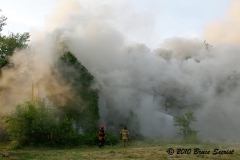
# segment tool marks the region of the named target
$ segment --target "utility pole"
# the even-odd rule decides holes
[[[34,90],[33,79],[32,81],[32,100],[33,102]]]

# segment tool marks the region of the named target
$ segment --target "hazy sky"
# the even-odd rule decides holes
[[[220,19],[224,14],[231,4],[231,0],[102,0],[101,2],[98,0],[79,0],[82,6],[91,8],[91,6],[106,6],[114,12],[115,19],[120,31],[124,33],[126,37],[130,38],[131,40],[146,44],[151,47],[155,47],[159,45],[163,39],[170,37],[188,37],[192,38],[194,37],[201,38],[204,29],[209,22]],[[7,24],[2,32],[5,34],[9,31],[14,32],[28,32],[34,29],[43,29],[46,22],[46,17],[53,13],[55,6],[56,0],[0,0],[0,8],[3,14],[8,17]]]

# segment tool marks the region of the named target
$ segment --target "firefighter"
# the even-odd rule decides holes
[[[99,148],[102,148],[100,149],[104,148],[104,144],[106,136],[104,129],[104,126],[102,125],[100,125],[99,133],[97,134],[99,134],[98,138],[99,142]]]
[[[120,131],[121,139],[122,137],[123,146],[126,147],[124,146],[129,145],[130,137],[129,133],[126,126]]]

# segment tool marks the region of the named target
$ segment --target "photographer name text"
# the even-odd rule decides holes
[[[199,148],[193,148],[195,149],[187,148],[178,148],[174,150],[173,148],[168,148],[167,153],[170,155],[174,154],[175,150],[176,152],[176,154],[189,154],[193,153],[194,154],[201,154],[199,155],[208,154],[219,155],[228,154],[232,154],[234,153],[234,149],[232,150],[227,150],[215,149],[211,151],[209,150],[202,150]]]

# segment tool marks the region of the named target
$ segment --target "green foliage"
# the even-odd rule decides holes
[[[27,48],[28,47],[27,43],[29,40],[30,35],[27,32],[22,34],[16,33],[18,34],[10,33],[8,36],[0,34],[0,69],[5,66],[7,66],[11,67],[13,64],[10,63],[8,59],[9,56],[13,56],[12,55],[14,52],[14,50],[19,49]],[[8,19],[4,16],[1,16],[0,19],[0,32],[2,31],[2,27],[6,25],[5,21]]]
[[[44,103],[35,101],[29,101],[22,104],[17,105],[16,110],[10,113],[3,116],[4,123],[4,127],[8,133],[11,140],[16,141],[21,145],[28,145],[44,143],[49,140],[53,129],[56,124],[54,112],[52,108],[45,105]]]
[[[13,64],[10,63],[8,59],[9,56],[13,56],[11,55],[13,54],[15,49],[19,49],[26,48],[28,45],[26,43],[28,40],[30,36],[29,33],[25,33],[21,34],[17,33],[17,34],[12,33],[7,36],[4,36],[0,35],[0,68],[1,68],[8,65],[9,67],[13,65]]]
[[[112,146],[118,144],[120,141],[119,137],[116,136],[109,132],[106,132],[106,136],[107,135],[105,140],[105,144],[108,145]]]
[[[97,131],[95,132],[84,132],[82,135],[82,144],[85,145],[93,146],[98,145],[98,132]]]
[[[92,146],[98,144],[98,134],[97,129],[93,132],[88,132],[86,131],[82,133],[79,132],[77,127],[75,127],[75,121],[67,116],[67,112],[63,117],[59,117],[56,111],[56,108],[49,106],[42,102],[36,100],[34,101],[28,101],[22,104],[18,104],[15,110],[3,116],[2,118],[5,131],[7,132],[11,141],[11,146],[14,148],[21,148],[25,146],[59,146],[57,147],[66,146],[73,146],[88,145]],[[107,132],[106,145],[114,145],[119,142],[119,138]]]
[[[78,96],[75,99],[68,102],[67,106],[62,107],[67,109],[67,115],[68,117],[73,119],[78,127],[83,129],[84,131],[93,132],[97,129],[97,123],[99,118],[98,99],[98,91],[91,88],[94,80],[94,78],[88,71],[77,59],[72,53],[68,52],[61,57],[61,61],[59,63],[59,67],[58,67],[61,74],[61,78],[68,84],[70,85],[72,89],[74,94]],[[66,113],[66,109],[64,112]]]
[[[185,114],[178,118],[175,122],[175,126],[179,126],[181,131],[179,134],[183,136],[183,140],[186,142],[197,142],[197,132],[199,131],[196,131],[189,126],[193,123],[191,122],[195,122],[197,121],[192,110],[188,110]]]
[[[51,140],[54,144],[62,146],[70,146],[75,145],[75,141],[76,141],[78,133],[76,133],[74,128],[73,125],[73,120],[68,118],[69,117],[64,117],[63,119],[58,121],[56,126],[54,128],[51,135]]]
[[[17,141],[10,141],[7,143],[6,144],[4,147],[8,149],[15,149],[13,150],[17,149],[21,149],[24,147]]]
[[[0,33],[2,31],[2,27],[6,25],[5,21],[8,19],[6,17],[2,15],[0,18]],[[1,13],[1,9],[0,11]]]
[[[9,138],[7,133],[5,129],[4,131],[3,124],[3,123],[4,122],[0,121],[0,142],[5,142],[9,141]]]

